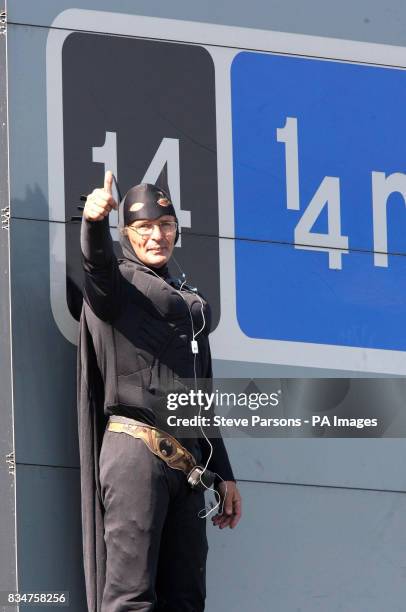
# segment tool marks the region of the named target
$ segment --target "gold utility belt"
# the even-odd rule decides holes
[[[143,440],[150,450],[172,468],[182,470],[187,476],[196,465],[196,461],[192,454],[185,448],[173,437],[169,434],[161,430],[130,418],[117,415],[113,415],[109,417],[107,429],[114,432],[125,433],[135,438]]]

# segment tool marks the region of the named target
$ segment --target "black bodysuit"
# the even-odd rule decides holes
[[[199,299],[192,291],[183,289],[181,294],[168,283],[172,282],[167,267],[151,270],[137,259],[126,237],[122,243],[125,258],[118,261],[115,256],[107,218],[98,222],[82,221],[81,244],[84,259],[85,279],[84,293],[87,324],[92,338],[98,365],[104,384],[104,415],[118,414],[142,421],[168,432],[166,398],[168,390],[179,391],[186,390],[182,379],[194,379],[194,369],[197,378],[211,380],[212,372],[210,349],[208,337],[211,319],[209,305],[203,298]],[[225,480],[235,480],[222,439],[218,433],[211,440],[213,452],[208,468]],[[211,449],[196,427],[196,438],[179,436],[175,427],[168,431],[191,451],[197,461],[205,461]],[[198,352],[195,359],[191,347],[192,333],[192,319],[194,334],[201,330],[197,336]]]

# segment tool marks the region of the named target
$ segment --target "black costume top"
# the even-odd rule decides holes
[[[173,288],[167,267],[152,270],[139,261],[126,237],[121,239],[124,257],[121,261],[115,257],[107,217],[101,221],[82,220],[81,244],[85,274],[84,303],[81,317],[78,360],[79,439],[81,462],[82,515],[84,545],[84,561],[89,611],[99,610],[105,577],[105,555],[103,535],[103,510],[100,497],[98,474],[98,461],[104,429],[109,415],[118,414],[134,418],[167,431],[166,393],[168,389],[181,391],[184,387],[181,379],[194,379],[194,356],[191,349],[192,331],[192,318],[194,334],[204,326],[203,330],[197,336],[198,348],[195,363],[197,377],[211,379],[212,371],[208,334],[210,330],[210,309],[203,297],[204,322],[200,299],[191,291],[182,291],[182,296]],[[235,480],[222,439],[219,434],[209,438],[214,448],[208,468],[226,480]],[[195,438],[181,438],[172,427],[169,432],[180,440],[203,466],[206,462],[211,449],[197,429]]]

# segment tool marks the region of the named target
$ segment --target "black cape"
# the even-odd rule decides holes
[[[98,461],[104,432],[108,418],[104,413],[104,387],[97,363],[96,356],[86,317],[86,311],[88,307],[84,302],[81,314],[77,366],[78,418],[81,485],[81,502],[83,541],[83,556],[88,608],[89,612],[100,612],[105,581],[106,563],[106,551],[104,539],[104,532],[103,507],[99,482],[99,465]]]

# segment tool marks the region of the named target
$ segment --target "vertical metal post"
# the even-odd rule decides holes
[[[0,5],[0,178],[0,302],[0,417],[1,421],[0,432],[0,585],[0,591],[10,591],[17,590],[17,575],[15,477],[12,370],[11,320],[10,299],[10,251],[9,247],[10,207],[9,179],[8,130],[7,94],[7,24],[5,7]],[[14,607],[7,610],[18,609]]]

